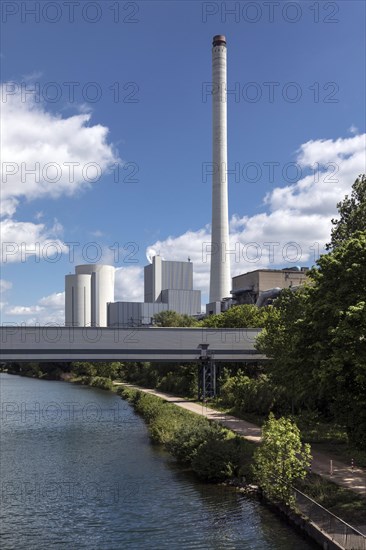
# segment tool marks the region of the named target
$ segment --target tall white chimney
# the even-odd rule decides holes
[[[230,266],[230,255],[226,253],[229,249],[228,197],[227,163],[227,59],[226,38],[222,35],[217,35],[213,37],[212,58],[212,100],[213,164],[212,189],[212,219],[211,252],[210,293],[209,299],[210,303],[220,301],[224,298],[230,296],[231,285]]]

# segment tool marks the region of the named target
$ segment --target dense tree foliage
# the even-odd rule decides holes
[[[267,496],[272,499],[282,501],[289,505],[293,504],[293,492],[291,486],[296,480],[305,478],[311,460],[310,445],[301,443],[300,432],[295,423],[288,418],[279,418],[277,421],[271,413],[269,418],[262,428],[262,441],[259,447],[254,453],[254,474],[260,486]]]
[[[327,246],[328,249],[333,249],[350,238],[357,231],[366,231],[366,175],[360,175],[353,184],[351,196],[346,196],[343,201],[337,204],[337,207],[340,215],[340,219],[332,219],[333,226],[331,233],[331,241]]]
[[[159,327],[194,327],[199,325],[198,321],[194,318],[190,316],[185,314],[181,314],[171,310],[167,310],[156,314],[153,317],[153,324]]]
[[[76,376],[81,376],[94,377],[96,376],[106,378],[113,380],[120,377],[121,371],[123,368],[123,364],[119,362],[98,362],[94,363],[88,362],[72,362],[72,370]]]
[[[314,285],[310,290],[309,298],[303,328],[306,333],[307,347],[310,358],[310,366],[314,373],[313,377],[319,385],[324,396],[331,401],[332,409],[336,417],[346,425],[351,439],[358,447],[366,449],[366,232],[356,231],[351,238],[338,245],[330,254],[322,256],[318,261],[319,269],[312,272]]]
[[[19,363],[13,362],[15,363],[8,363],[4,364],[3,369],[10,374],[14,374],[28,377],[52,380],[57,380],[66,378],[70,373],[71,368],[69,363],[61,362],[39,362]]]
[[[271,380],[278,390],[283,389],[281,393],[283,398],[291,408],[291,412],[300,411],[303,407],[311,408],[320,397],[314,389],[312,380],[307,367],[309,356],[306,342],[308,334],[304,333],[303,322],[310,288],[304,287],[295,292],[286,288],[275,302],[275,307],[272,315],[267,318],[263,330],[257,338],[256,346],[258,350],[267,355],[271,361],[268,371]]]
[[[201,322],[201,326],[211,328],[257,328],[263,327],[265,321],[271,313],[272,309],[267,307],[259,308],[254,305],[248,305],[240,305],[234,306],[222,313],[208,316]]]
[[[312,283],[301,292],[284,291],[275,303],[277,315],[268,319],[257,343],[258,348],[271,358],[271,378],[277,384],[282,384],[298,406],[318,407],[323,413],[331,414],[346,426],[351,442],[360,449],[366,449],[366,249],[366,232],[356,231],[351,238],[341,243],[330,253],[322,256],[318,261],[318,267],[309,273]]]
[[[226,379],[220,390],[220,399],[222,404],[230,408],[234,412],[238,414],[253,413],[261,415],[267,415],[269,411],[276,409],[280,398],[279,391],[276,385],[272,383],[268,375],[262,374],[255,378],[249,377],[240,369],[239,372],[235,373]]]
[[[198,368],[196,364],[189,363],[185,364],[170,364],[166,362],[156,363],[141,362],[139,363],[128,363],[123,366],[121,370],[121,378],[123,381],[149,388],[155,388],[170,393],[187,397],[196,397],[198,390]]]

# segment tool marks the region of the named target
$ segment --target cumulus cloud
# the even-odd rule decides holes
[[[24,241],[28,245],[47,246],[54,228],[49,228],[42,224],[15,220],[14,216],[21,201],[42,198],[57,198],[63,195],[73,195],[93,185],[119,159],[112,145],[107,142],[108,128],[99,124],[91,125],[91,114],[87,113],[64,117],[47,111],[44,104],[36,101],[38,96],[30,94],[24,95],[14,83],[4,83],[1,87],[2,107],[1,111],[2,145],[0,214],[3,219],[1,223],[1,234],[4,241],[14,243],[15,248]],[[10,261],[21,261],[21,256],[14,253]],[[56,241],[63,253],[68,249],[60,241]]]
[[[2,242],[0,257],[1,263],[24,262],[31,256],[36,256],[38,260],[54,261],[54,259],[67,252],[68,248],[58,237],[62,232],[62,226],[56,222],[52,227],[48,227],[44,224],[37,224],[30,222],[18,222],[8,218],[0,221],[0,230]]]
[[[2,298],[3,296],[3,294],[12,288],[12,284],[11,282],[4,279],[0,279],[0,294]],[[3,311],[6,306],[7,306],[7,302],[5,301],[0,301],[0,311]]]
[[[353,182],[358,175],[366,172],[365,160],[366,134],[345,139],[309,141],[301,146],[297,152],[297,163],[302,169],[304,175],[297,183],[276,188],[263,198],[267,211],[253,216],[234,215],[230,222],[230,248],[227,252],[231,259],[231,270],[233,276],[260,268],[288,267],[300,264],[305,265],[313,265],[324,249],[325,243],[330,240],[331,218],[337,215],[337,203],[350,193]],[[194,280],[195,288],[201,289],[206,300],[209,286],[210,250],[210,225],[194,232],[188,231],[182,235],[155,242],[147,250],[148,257],[158,252],[165,259],[185,261],[189,255],[194,264]]]
[[[36,304],[27,306],[19,305],[8,306],[4,305],[3,310],[7,316],[14,318],[14,322],[25,323],[28,325],[33,325],[37,324],[42,325],[64,325],[64,306],[65,296],[64,292],[59,292],[41,298]]]
[[[65,293],[64,292],[60,292],[58,293],[54,293],[48,296],[44,297],[39,300],[39,304],[44,307],[49,307],[55,309],[63,309],[64,307],[65,297]]]
[[[12,284],[11,282],[4,279],[0,279],[0,293],[6,292],[8,290],[12,288]]]
[[[129,266],[127,267],[121,267],[116,269],[115,274],[115,301],[123,301],[142,302],[144,298],[143,268],[139,266]]]

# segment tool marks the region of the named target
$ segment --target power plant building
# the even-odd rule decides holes
[[[281,290],[287,288],[296,288],[304,284],[307,280],[306,272],[308,271],[308,267],[291,267],[282,269],[260,269],[242,274],[232,278],[232,288],[231,293],[235,304],[255,304],[259,306],[265,305],[268,299],[273,299],[279,295]]]
[[[147,325],[151,325],[154,315],[169,309],[168,304],[164,303],[119,302],[115,302],[108,305],[108,327],[130,327]]]
[[[178,313],[193,316],[201,313],[201,292],[193,289],[193,265],[190,261],[186,262],[174,261],[165,261],[159,256],[153,256],[152,263],[144,267],[144,302],[116,302],[108,305],[108,326],[132,326],[151,325],[154,315],[163,311],[172,310]]]
[[[144,302],[151,302],[162,301],[162,291],[167,289],[172,290],[182,290],[193,291],[193,265],[191,262],[173,261],[165,261],[159,256],[152,257],[152,263],[144,267]]]
[[[65,326],[91,326],[91,277],[88,275],[80,275],[70,274],[65,276]]]
[[[113,266],[98,264],[76,265],[75,274],[65,275],[65,325],[79,327],[86,326],[107,327],[107,304],[114,301],[114,292],[115,270]]]

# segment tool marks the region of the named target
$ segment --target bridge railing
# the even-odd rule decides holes
[[[346,550],[366,550],[366,536],[362,533],[335,515],[305,494],[293,487],[297,510],[331,538],[331,540],[337,543]]]

